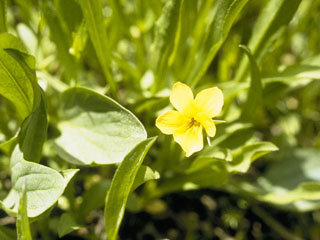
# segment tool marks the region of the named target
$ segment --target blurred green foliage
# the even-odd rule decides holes
[[[231,236],[235,239],[319,239],[320,181],[319,177],[320,117],[320,50],[319,46],[320,2],[312,0],[270,0],[258,1],[236,0],[14,0],[0,0],[0,205],[2,210],[0,218],[0,239],[7,239],[102,239],[116,239],[118,230],[120,239],[144,239],[142,235],[126,236],[129,219],[137,220],[141,214],[147,213],[154,217],[170,215],[176,227],[163,232],[154,230],[155,223],[148,219],[139,226],[150,226],[152,239],[226,239]],[[187,159],[171,136],[162,135],[155,126],[156,116],[170,108],[169,97],[171,86],[178,81],[188,84],[196,92],[216,85],[224,92],[224,106],[219,118],[227,121],[217,126],[217,134],[202,151]],[[175,206],[189,208],[192,201],[201,203],[192,214],[186,209],[175,216]],[[208,220],[199,220],[203,205],[207,211]],[[272,231],[272,236],[263,229],[257,218]],[[284,212],[298,221],[280,218]],[[124,216],[124,226],[119,228]],[[159,136],[156,140],[147,136]]]

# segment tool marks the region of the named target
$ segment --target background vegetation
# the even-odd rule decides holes
[[[320,239],[320,104],[320,33],[320,1],[314,0],[162,0],[0,0],[0,200],[0,239],[106,239],[169,239]],[[171,136],[162,135],[155,125],[155,118],[170,108],[168,97],[173,84],[178,81],[186,83],[196,92],[217,85],[224,93],[225,103],[220,117],[227,123],[217,125],[217,134],[202,151],[187,159]]]

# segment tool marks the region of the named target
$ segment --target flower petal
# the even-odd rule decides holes
[[[201,125],[205,128],[206,132],[209,137],[214,137],[216,133],[216,127],[214,122],[206,113],[202,112],[198,113],[195,118],[196,120],[196,121],[200,122]]]
[[[180,112],[184,112],[185,111],[189,108],[193,101],[193,94],[191,89],[186,85],[180,82],[178,82],[174,84],[170,97],[170,101],[173,106]]]
[[[212,87],[214,88],[205,89],[198,93],[195,99],[195,104],[200,111],[202,112],[206,112],[209,118],[211,118],[217,116],[220,112],[222,108],[223,104],[223,94],[221,90],[217,87]]]
[[[174,139],[182,148],[186,153],[186,157],[192,156],[191,155],[195,152],[200,151],[203,147],[203,143],[202,126],[200,125],[195,125],[191,127],[188,128],[188,124],[185,124],[185,125],[175,131],[173,135]]]
[[[165,134],[173,134],[175,130],[182,126],[187,120],[186,119],[182,114],[176,111],[171,110],[159,116],[156,120],[156,126]]]

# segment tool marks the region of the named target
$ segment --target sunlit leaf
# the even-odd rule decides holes
[[[35,163],[24,160],[22,153],[17,146],[11,156],[10,166],[12,174],[12,181],[13,187],[3,203],[5,207],[11,209],[15,214],[18,210],[19,202],[19,197],[23,190],[24,183],[25,185],[26,193],[28,201],[27,202],[28,217],[34,217],[38,216],[51,207],[58,199],[62,194],[70,179],[78,170],[70,170],[62,175],[54,169]]]
[[[18,115],[21,120],[27,116],[38,106],[40,99],[40,94],[36,79],[35,73],[31,66],[32,56],[27,55],[21,43],[12,35],[3,32],[0,36],[0,78],[2,79],[0,83],[0,94],[9,100],[15,105]]]
[[[255,142],[257,143],[247,144],[242,147],[237,151],[233,153],[233,159],[229,164],[228,169],[229,171],[242,172],[246,172],[249,168],[252,162],[256,160],[258,158],[264,156],[264,155],[274,151],[277,151],[278,149],[275,145],[270,142]]]
[[[63,93],[62,99],[63,107],[62,115],[63,119],[58,125],[61,135],[55,141],[55,145],[59,155],[64,159],[72,163],[85,165],[96,164],[111,164],[121,162],[126,155],[133,147],[146,138],[146,132],[143,126],[133,114],[121,106],[112,99],[85,88],[72,88]]]

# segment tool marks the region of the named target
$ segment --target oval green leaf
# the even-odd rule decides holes
[[[145,139],[147,135],[143,126],[134,115],[110,98],[85,88],[78,87],[70,89],[63,93],[62,100],[63,107],[62,112],[63,121],[59,123],[58,127],[62,134],[55,140],[55,146],[60,156],[67,161],[76,164],[84,165],[97,164],[111,164],[121,162],[126,155],[140,142]]]
[[[24,160],[23,155],[18,146],[17,146],[13,152],[11,158],[10,166],[12,175],[12,188],[4,201],[2,207],[5,211],[6,208],[11,209],[12,213],[18,213],[19,200],[20,196],[23,192],[24,183],[27,182],[25,188],[28,201],[27,206],[28,217],[36,217],[43,213],[53,205],[63,193],[65,188],[72,177],[78,170],[68,170],[61,174],[55,170],[42,165]]]

